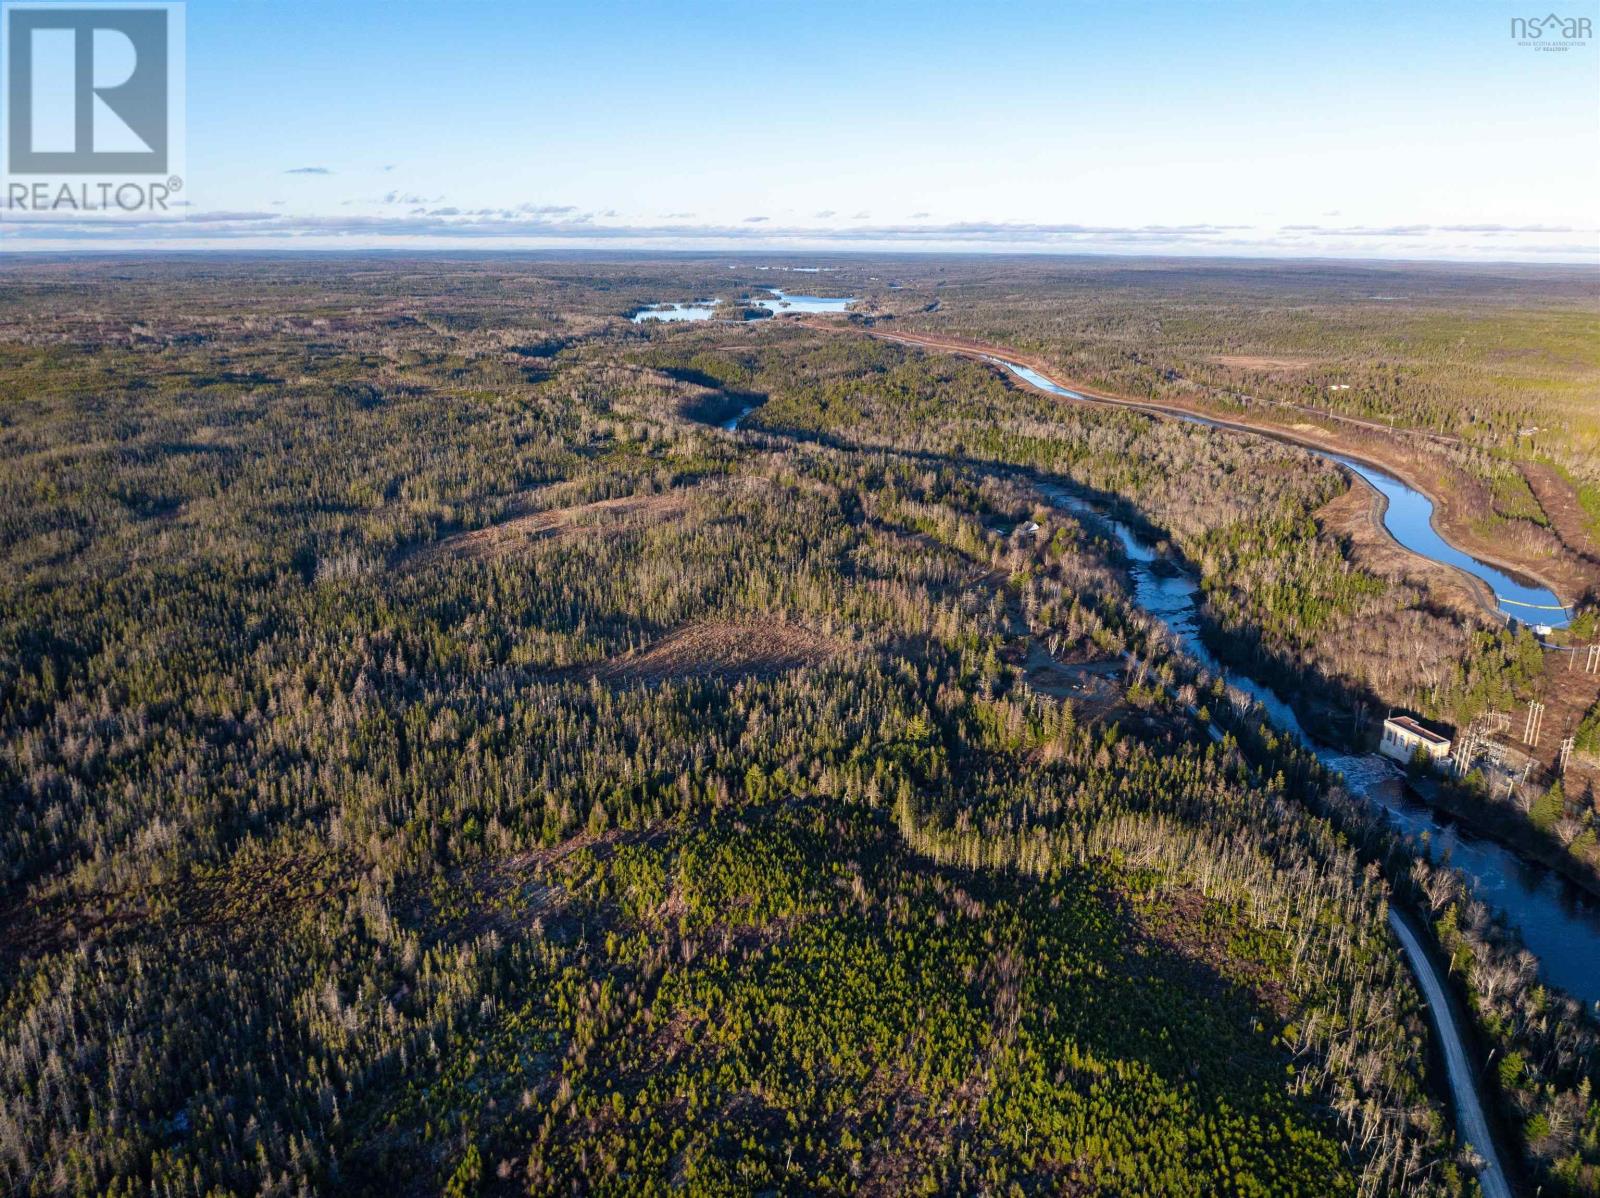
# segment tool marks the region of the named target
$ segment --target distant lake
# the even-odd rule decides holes
[[[843,313],[856,298],[852,296],[836,298],[829,298],[788,293],[778,288],[770,288],[778,298],[773,300],[756,300],[755,305],[777,313]]]
[[[776,314],[799,313],[805,314],[824,313],[843,313],[856,298],[852,296],[833,298],[787,293],[777,288],[770,288],[777,298],[752,301],[752,306],[760,307]],[[715,312],[716,300],[695,300],[681,303],[661,303],[642,310],[630,317],[633,323],[653,321],[675,322],[709,320]]]
[[[716,302],[712,300],[671,303],[657,305],[637,312],[631,318],[632,322],[639,323],[650,321],[659,321],[670,322],[707,320],[711,317]]]

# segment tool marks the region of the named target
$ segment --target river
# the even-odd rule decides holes
[[[1521,579],[1452,545],[1441,536],[1433,524],[1434,505],[1430,498],[1382,469],[1337,453],[1301,446],[1309,453],[1343,466],[1380,492],[1386,501],[1382,523],[1396,542],[1416,554],[1449,565],[1481,580],[1490,588],[1502,613],[1526,623],[1565,627],[1571,619],[1556,594],[1531,580]],[[1061,397],[1084,401],[1090,397],[1063,387],[1035,369],[995,356],[986,359],[1036,388]],[[1215,428],[1226,427],[1213,420],[1169,409],[1168,414],[1188,422]]]
[[[1197,662],[1255,700],[1273,724],[1310,748],[1326,766],[1341,773],[1350,792],[1383,809],[1388,819],[1434,861],[1446,861],[1469,879],[1474,894],[1502,914],[1539,960],[1541,978],[1590,1004],[1600,1003],[1600,905],[1553,871],[1525,859],[1408,795],[1396,765],[1378,754],[1348,754],[1318,743],[1302,726],[1292,707],[1268,686],[1225,667],[1204,644],[1198,622],[1199,582],[1167,561],[1155,569],[1160,553],[1119,519],[1064,488],[1047,485],[1041,489],[1061,508],[1099,520],[1116,535],[1130,563],[1135,603],[1158,619]],[[1450,551],[1449,565],[1468,557],[1439,539],[1428,520],[1432,507],[1426,496],[1372,467],[1308,448],[1396,491],[1387,510],[1411,528],[1420,517],[1431,536]],[[989,359],[1036,387],[1069,398],[1084,399],[1026,366],[993,357]],[[722,425],[735,430],[754,409],[751,405]],[[1183,415],[1191,423],[1220,427],[1203,417]],[[1414,537],[1413,551],[1428,557],[1423,541]],[[1498,573],[1489,565],[1474,563],[1486,573]]]
[[[1540,959],[1542,973],[1549,980],[1591,1002],[1600,991],[1600,954],[1582,949],[1600,937],[1600,911],[1548,871],[1529,865],[1494,843],[1472,839],[1406,797],[1393,764],[1377,755],[1344,755],[1318,744],[1307,735],[1290,706],[1269,688],[1244,675],[1226,669],[1204,645],[1197,621],[1199,585],[1103,508],[1059,486],[1044,484],[1040,488],[1056,506],[1109,527],[1119,540],[1130,563],[1135,603],[1160,621],[1198,662],[1256,701],[1273,724],[1310,747],[1324,764],[1342,773],[1350,791],[1379,806],[1435,859],[1448,854],[1453,865],[1471,878],[1475,892],[1502,909]],[[1461,1138],[1478,1152],[1482,1162],[1476,1172],[1486,1198],[1512,1198],[1505,1172],[1484,1115],[1474,1067],[1436,967],[1420,939],[1396,912],[1390,911],[1389,923],[1422,989],[1440,1046]]]
[[[1527,861],[1493,841],[1475,836],[1455,821],[1408,796],[1396,766],[1377,754],[1347,754],[1317,743],[1302,726],[1291,706],[1268,686],[1224,666],[1205,645],[1198,626],[1199,584],[1191,575],[1161,560],[1155,548],[1103,509],[1061,487],[1045,485],[1042,489],[1057,506],[1103,523],[1117,537],[1129,561],[1136,604],[1158,619],[1198,663],[1256,701],[1274,726],[1298,738],[1327,766],[1343,774],[1349,791],[1383,808],[1391,822],[1425,849],[1434,860],[1444,859],[1470,879],[1475,895],[1502,912],[1540,962],[1541,977],[1591,1004],[1600,998],[1600,906],[1550,870]]]

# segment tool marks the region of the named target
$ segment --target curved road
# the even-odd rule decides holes
[[[1389,925],[1401,944],[1423,991],[1445,1060],[1448,1082],[1457,1112],[1457,1127],[1460,1138],[1474,1150],[1482,1160],[1477,1172],[1485,1198],[1512,1198],[1512,1192],[1488,1126],[1477,1090],[1476,1073],[1469,1058],[1441,979],[1421,940],[1406,921],[1391,907],[1388,914]]]

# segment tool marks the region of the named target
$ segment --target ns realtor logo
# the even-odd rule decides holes
[[[184,186],[184,7],[182,3],[45,3],[10,0],[0,6],[0,218],[8,220],[181,218],[184,206],[175,199]]]
[[[1510,20],[1510,36],[1520,46],[1543,51],[1562,52],[1584,46],[1592,36],[1592,23],[1590,17],[1566,17],[1551,13],[1541,17],[1517,17]]]

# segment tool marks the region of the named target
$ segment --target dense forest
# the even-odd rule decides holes
[[[0,314],[0,1003],[0,1186],[15,1194],[740,1193],[1472,1194],[1474,1161],[1455,1136],[1420,994],[1385,923],[1392,903],[1425,920],[1496,1065],[1487,1083],[1524,1180],[1548,1194],[1600,1194],[1600,1029],[1579,1004],[1540,985],[1535,962],[1449,870],[1420,862],[1306,753],[1279,737],[1133,605],[1118,545],[1049,501],[1049,485],[1096,498],[1200,568],[1215,632],[1286,664],[1321,631],[1422,600],[1352,562],[1314,518],[1349,482],[1296,449],[1120,412],[1069,409],[1008,386],[984,365],[767,320],[668,327],[628,322],[645,305],[712,294],[735,301],[772,282],[745,262],[208,259],[10,264]],[[1442,670],[1416,696],[1452,713],[1518,681],[1519,645],[1432,610]],[[826,281],[887,297],[935,287],[937,266],[891,290],[889,262]]]
[[[890,446],[938,460],[954,457],[1072,482],[1167,543],[1202,579],[1215,648],[1296,701],[1310,723],[1354,746],[1371,742],[1378,713],[1399,706],[1463,729],[1490,712],[1506,712],[1544,694],[1546,662],[1532,632],[1510,630],[1474,603],[1450,598],[1411,569],[1353,554],[1343,523],[1328,516],[1347,496],[1350,478],[1329,463],[1265,438],[1225,437],[1183,421],[1154,420],[1143,413],[1079,407],[1008,386],[995,369],[970,359],[917,353],[859,337],[822,343],[801,333],[783,339],[774,331],[736,355],[714,331],[698,335],[717,349],[699,350],[696,333],[675,333],[669,350],[654,350],[642,359],[674,375],[719,389],[735,410],[761,399],[745,426],[881,449]],[[1484,818],[1588,872],[1600,867],[1596,787],[1586,771],[1561,798],[1527,809],[1472,777],[1459,789]],[[1547,828],[1566,828],[1558,844]]]

